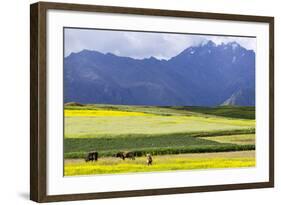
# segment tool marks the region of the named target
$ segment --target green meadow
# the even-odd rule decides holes
[[[211,108],[201,107],[167,107],[112,105],[95,105],[71,106],[64,107],[65,120],[64,133],[64,148],[65,166],[64,170],[66,176],[72,175],[122,173],[150,171],[161,171],[195,169],[212,168],[241,167],[255,166],[255,159],[254,154],[244,156],[238,153],[254,153],[255,147],[255,107],[238,107],[224,106]],[[118,158],[112,158],[112,155],[120,151],[134,151],[137,155],[136,160],[122,160]],[[85,163],[82,159],[90,150],[95,150],[99,152],[99,161],[92,163]],[[152,154],[154,163],[153,166],[147,167],[144,156],[148,153]],[[234,153],[238,155],[223,155],[218,158],[216,153]],[[208,159],[203,153],[208,153]]]

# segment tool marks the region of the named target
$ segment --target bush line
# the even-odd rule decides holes
[[[199,146],[179,147],[175,147],[153,148],[147,148],[131,150],[120,150],[100,151],[98,156],[103,157],[110,157],[117,153],[119,151],[134,151],[138,157],[143,156],[144,156],[148,153],[152,154],[153,155],[169,155],[174,154],[195,153],[204,153],[221,152],[240,151],[255,150],[255,145],[209,145],[205,146]],[[67,159],[84,158],[87,153],[88,152],[72,152],[68,153],[64,154],[65,159]]]

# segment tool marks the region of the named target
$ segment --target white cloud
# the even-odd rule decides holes
[[[65,56],[68,56],[72,52],[78,52],[84,49],[95,50],[104,53],[113,53],[120,56],[126,56],[138,59],[147,58],[153,56],[160,59],[168,59],[176,55],[185,49],[191,46],[195,46],[205,42],[211,40],[218,45],[222,43],[226,43],[235,41],[245,48],[255,50],[256,45],[256,41],[254,38],[238,37],[215,36],[203,35],[177,34],[159,33],[139,32],[117,31],[86,29],[73,29],[67,28],[65,31]]]

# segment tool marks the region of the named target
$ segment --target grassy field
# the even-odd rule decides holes
[[[160,171],[177,170],[190,170],[199,169],[222,168],[232,168],[251,167],[255,166],[255,151],[242,151],[240,152],[214,153],[196,154],[165,155],[163,155],[154,157],[153,165],[149,166],[145,165],[145,157],[140,157],[135,160],[126,160],[124,161],[120,159],[108,157],[106,158],[102,158],[97,162],[90,163],[86,163],[82,160],[75,160],[71,159],[65,160],[65,176],[85,175],[98,174],[109,174],[124,173],[147,172],[156,172]]]
[[[255,107],[251,107],[247,106],[241,107],[223,106],[211,108],[212,107],[196,107],[187,106],[183,107],[175,107],[175,109],[190,111],[197,113],[214,115],[219,116],[235,118],[250,119],[255,119]]]
[[[67,161],[65,168],[65,174],[67,175],[114,173],[122,173],[130,170],[137,173],[136,169],[144,171],[154,171],[186,169],[194,169],[191,167],[212,168],[252,166],[255,160],[253,156],[247,163],[241,162],[236,157],[230,162],[228,158],[222,159],[213,158],[213,162],[209,164],[202,157],[202,164],[198,166],[198,160],[190,164],[185,156],[182,160],[179,154],[188,153],[206,153],[225,152],[255,150],[255,109],[252,107],[218,107],[214,108],[194,107],[162,107],[140,106],[112,105],[89,105],[85,106],[65,106],[65,117],[64,156]],[[120,161],[109,158],[118,151],[135,151],[139,159],[134,162],[122,164]],[[139,168],[145,164],[142,156],[147,153],[151,153],[154,156],[159,155],[163,155],[171,157],[171,161],[164,157],[164,162],[160,157],[156,164],[149,168]],[[86,153],[92,150],[97,150],[101,159],[95,166],[96,168],[89,168],[93,165],[77,160],[84,157]],[[111,171],[108,171],[109,167],[102,167],[103,163],[107,163],[111,164]],[[177,165],[180,161],[181,165]]]
[[[124,109],[124,111],[116,110],[109,110],[112,108],[102,108],[95,110],[87,109],[89,110],[74,110],[67,107],[65,110],[65,138],[87,138],[123,136],[126,135],[136,135],[140,134],[149,136],[154,135],[182,133],[207,132],[220,131],[253,130],[255,125],[255,120],[220,117],[203,114],[194,113],[194,114],[189,111],[173,109],[169,108],[141,109],[139,107],[135,107],[135,111],[131,112]]]
[[[255,135],[253,134],[244,134],[240,135],[230,135],[224,136],[206,137],[200,137],[201,139],[208,140],[212,140],[213,142],[224,143],[232,143],[240,145],[244,145],[255,144]]]

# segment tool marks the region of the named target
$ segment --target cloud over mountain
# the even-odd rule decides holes
[[[98,51],[105,54],[108,53],[112,53],[119,56],[125,56],[137,59],[149,58],[149,57],[153,56],[159,59],[165,59],[167,60],[177,55],[188,47],[195,46],[206,43],[210,40],[218,45],[235,41],[248,50],[255,50],[256,46],[256,42],[255,38],[247,37],[235,37],[229,36],[207,35],[185,34],[169,33],[143,32],[102,30],[94,29],[85,29],[65,28],[64,34],[65,46],[65,56],[67,56],[71,53],[78,53],[85,49]]]

